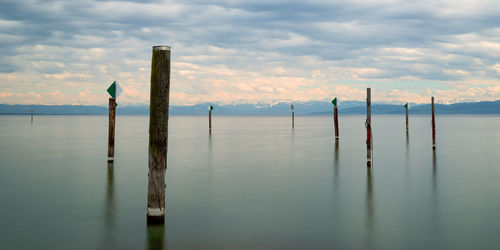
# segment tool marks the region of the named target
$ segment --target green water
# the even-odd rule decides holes
[[[500,210],[500,116],[437,116],[437,150],[432,154],[430,116],[411,116],[409,136],[404,133],[404,116],[374,115],[372,119],[374,138],[374,168],[367,172],[364,116],[340,116],[340,141],[337,147],[334,142],[331,116],[295,116],[295,130],[291,129],[289,117],[228,116],[220,118],[214,114],[212,135],[208,133],[207,117],[174,116],[170,117],[166,198],[167,212],[165,227],[150,227],[146,226],[148,116],[118,116],[116,122],[115,161],[112,166],[107,163],[107,116],[36,116],[32,125],[29,116],[0,116],[0,249],[292,249],[499,249]]]

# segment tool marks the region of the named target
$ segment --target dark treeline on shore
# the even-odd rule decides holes
[[[214,114],[219,115],[289,115],[291,111],[289,102],[282,102],[274,105],[262,104],[237,104],[225,105],[206,103],[198,104],[190,106],[170,106],[170,114],[175,115],[207,115],[210,104],[214,106]],[[68,105],[16,105],[0,104],[0,115],[25,115],[33,113],[37,115],[106,115],[109,108],[102,106]],[[473,102],[449,104],[436,104],[436,114],[500,114],[500,100],[495,101]],[[332,114],[332,104],[327,101],[295,102],[295,115],[323,115]],[[366,113],[366,103],[359,101],[344,101],[339,103],[338,107],[340,115],[345,114],[362,114]],[[403,104],[381,104],[373,103],[372,108],[372,114],[404,114],[405,110]],[[149,105],[137,105],[133,106],[129,105],[119,105],[116,110],[117,114],[128,115],[144,115],[149,114]],[[430,114],[430,104],[423,104],[419,105],[410,103],[409,114]]]

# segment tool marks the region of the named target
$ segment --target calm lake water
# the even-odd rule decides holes
[[[208,117],[192,116],[170,116],[166,199],[167,213],[165,226],[150,227],[146,226],[148,116],[118,116],[116,122],[115,161],[112,166],[107,164],[107,116],[36,116],[32,125],[28,116],[0,116],[0,249],[291,249],[498,249],[500,221],[500,116],[437,116],[437,150],[432,151],[430,116],[411,116],[409,137],[404,132],[404,115],[374,115],[372,119],[374,138],[374,165],[371,171],[367,171],[364,119],[362,115],[340,116],[340,143],[335,146],[332,116],[295,116],[295,129],[290,128],[290,117],[230,116],[213,116],[213,132],[208,134]]]

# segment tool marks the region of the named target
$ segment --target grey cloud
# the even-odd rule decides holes
[[[15,25],[0,25],[0,72],[24,71],[29,60],[68,64],[67,68],[61,69],[56,66],[30,67],[35,71],[43,73],[61,72],[70,68],[87,73],[95,71],[95,67],[117,63],[122,70],[135,71],[138,65],[122,63],[128,58],[144,61],[148,59],[151,44],[168,43],[177,47],[173,54],[173,58],[191,58],[196,63],[203,65],[225,65],[232,68],[257,70],[264,65],[280,65],[284,67],[295,68],[293,57],[314,56],[336,67],[369,68],[378,69],[377,73],[368,73],[363,76],[369,79],[388,79],[408,76],[431,80],[457,80],[467,76],[451,73],[462,70],[476,76],[488,76],[497,75],[496,71],[486,68],[497,63],[500,50],[484,48],[481,42],[487,41],[498,46],[500,14],[491,7],[494,1],[484,1],[469,8],[466,3],[458,2],[452,5],[434,1],[297,1],[271,1],[267,0],[243,1],[232,0],[220,1],[37,1],[0,1],[0,21],[15,22]],[[384,48],[403,48],[420,50],[421,54],[407,58]],[[204,48],[215,47],[238,52],[233,54],[214,56],[214,52]],[[51,49],[47,51],[34,51],[29,48],[38,45],[46,46]],[[105,50],[92,54],[91,48],[100,48]],[[465,34],[474,34],[467,39],[459,37]],[[201,54],[208,57],[195,57]]]

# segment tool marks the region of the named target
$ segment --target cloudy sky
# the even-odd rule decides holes
[[[149,84],[152,45],[168,45],[172,47],[171,103],[175,105],[189,105],[203,102],[234,103],[274,103],[280,101],[328,100],[335,96],[342,100],[364,100],[366,87],[371,87],[374,101],[392,103],[408,102],[427,103],[433,94],[440,103],[500,99],[500,5],[497,0],[444,0],[354,0],[345,1],[313,0],[307,1],[285,0],[239,0],[149,1],[145,0],[113,1],[100,0],[56,1],[34,0],[1,0],[0,5],[0,103],[41,104],[66,104],[103,105],[107,103],[107,86],[116,79],[125,90],[117,102],[127,104],[147,104],[149,100]]]

